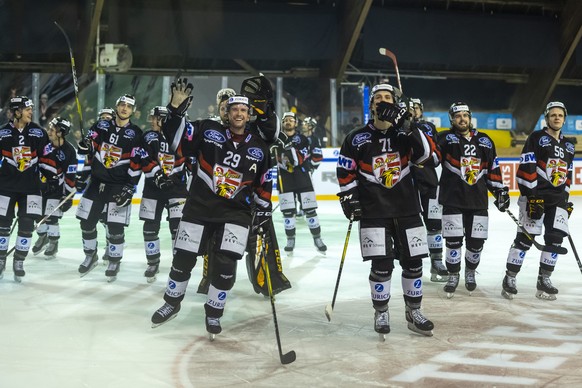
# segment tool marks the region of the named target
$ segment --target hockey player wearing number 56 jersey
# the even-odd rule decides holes
[[[251,208],[253,204],[261,211],[254,214],[258,225],[270,225],[272,184],[269,175],[270,160],[268,147],[260,137],[246,130],[247,124],[250,119],[250,99],[240,95],[230,97],[227,104],[228,118],[228,128],[213,120],[209,119],[186,123],[185,116],[193,86],[184,79],[173,85],[171,103],[167,106],[171,114],[163,130],[168,139],[175,139],[176,151],[180,157],[196,157],[198,167],[189,191],[174,243],[174,256],[164,299],[166,303],[152,315],[152,327],[156,327],[175,317],[178,312],[198,256],[206,254],[210,239],[214,240],[213,271],[204,307],[206,328],[211,337],[221,332],[220,318],[223,314],[228,294],[234,284],[237,261],[241,259],[246,247],[252,221]]]
[[[563,102],[554,101],[547,104],[544,114],[547,126],[530,134],[524,144],[517,173],[517,182],[521,194],[518,201],[520,222],[532,236],[540,235],[544,229],[544,240],[547,251],[541,251],[535,297],[540,299],[555,300],[559,290],[552,285],[550,277],[555,268],[559,255],[551,251],[551,247],[559,247],[569,233],[568,220],[574,206],[569,200],[569,196],[575,150],[574,144],[560,133],[568,113]],[[506,267],[506,274],[502,283],[502,296],[511,300],[517,292],[516,277],[522,266],[526,253],[531,248],[532,242],[519,230],[509,251]]]
[[[442,227],[446,248],[446,265],[450,276],[444,288],[448,298],[452,298],[458,285],[462,256],[463,237],[466,243],[465,264],[465,285],[469,293],[476,289],[475,271],[479,264],[484,243],[488,236],[488,189],[496,198],[495,204],[500,211],[505,211],[509,205],[508,188],[503,185],[494,143],[489,136],[473,128],[471,121],[471,112],[467,104],[460,102],[452,104],[449,110],[451,129],[440,133],[437,150],[442,164],[440,183],[439,201],[443,206]]]
[[[40,189],[39,166],[39,159],[48,140],[46,132],[36,123],[32,123],[33,103],[28,97],[21,96],[10,99],[10,109],[13,114],[13,120],[3,126],[0,130],[0,193],[0,279],[5,269],[10,238],[12,221],[16,215],[18,219],[18,226],[13,265],[15,281],[19,281],[25,274],[23,263],[30,248],[34,227],[34,221],[40,218],[42,211],[42,202]],[[15,208],[18,203],[18,215],[15,214]]]
[[[402,270],[402,287],[405,304],[405,315],[409,329],[424,335],[431,336],[434,325],[420,311],[423,292],[422,281],[423,258],[428,256],[427,236],[420,214],[421,209],[411,170],[411,164],[421,164],[427,161],[434,151],[434,143],[413,123],[407,123],[408,110],[396,105],[399,91],[389,84],[379,84],[372,88],[370,106],[373,119],[365,127],[354,130],[347,135],[341,147],[337,168],[337,175],[340,186],[340,203],[346,217],[354,221],[360,220],[360,243],[363,260],[372,262],[369,277],[372,303],[375,310],[374,321],[374,330],[382,335],[390,332],[388,305],[391,295],[390,291],[394,262],[398,260]]]

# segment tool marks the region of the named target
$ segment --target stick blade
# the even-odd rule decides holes
[[[385,55],[383,56],[387,55],[387,51],[386,53],[387,50],[384,48],[379,48],[379,51],[380,55]]]
[[[285,354],[281,354],[280,359],[282,364],[284,365],[289,364],[295,361],[296,359],[296,354],[293,350]]]
[[[325,314],[329,322],[331,321],[331,315],[333,311],[333,307],[329,304],[325,306]]]

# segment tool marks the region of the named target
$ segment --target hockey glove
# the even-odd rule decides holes
[[[526,211],[529,218],[533,220],[537,220],[541,219],[544,213],[544,199],[533,196],[529,196],[527,199]]]
[[[61,210],[63,213],[67,211],[71,208],[73,203],[73,199],[71,198],[70,198],[64,202],[61,206]],[[62,197],[61,200],[62,201],[67,197]]]
[[[83,138],[78,144],[78,150],[77,150],[79,155],[89,155],[93,153],[92,142],[91,140],[87,138]]]
[[[122,187],[120,192],[117,194],[113,195],[113,199],[115,200],[117,207],[125,207],[131,204],[131,202],[134,192],[134,186],[130,184],[127,184]]]
[[[171,86],[171,97],[170,104],[177,114],[181,116],[185,115],[188,109],[193,98],[191,94],[193,90],[193,84],[188,82],[186,78],[179,78],[173,82]]]
[[[352,193],[340,193],[336,194],[340,197],[340,202],[343,211],[346,218],[355,221],[359,221],[362,216],[362,210],[360,202],[358,198]]]
[[[403,107],[400,107],[394,104],[389,103],[385,101],[382,101],[376,104],[376,113],[379,120],[384,121],[390,122],[394,127],[400,127],[404,122],[409,115],[409,113],[407,109]]]
[[[77,191],[79,192],[83,192],[86,188],[88,184],[89,177],[87,173],[81,172],[80,172],[76,174],[75,179],[75,186]]]
[[[160,170],[158,170],[155,174],[153,179],[155,184],[160,190],[164,190],[168,189],[174,185],[174,181],[171,179],[165,174]]]
[[[271,85],[267,78],[261,75],[261,76],[249,78],[244,80],[241,86],[241,94],[249,98],[251,105],[259,118],[270,117],[274,111],[273,94],[272,86]]]
[[[566,205],[566,209],[568,216],[569,219],[572,212],[573,212],[574,204],[572,202],[568,202]]]
[[[510,202],[510,198],[508,193],[509,189],[508,187],[504,187],[495,191],[495,198],[494,204],[498,209],[501,212],[505,212],[505,210],[509,208]]]
[[[41,181],[41,189],[43,196],[47,197],[59,193],[60,190],[62,190],[59,180],[57,176],[53,176],[55,177],[46,178],[46,182],[42,182],[42,178]]]

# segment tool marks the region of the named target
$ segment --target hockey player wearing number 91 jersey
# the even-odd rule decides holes
[[[411,164],[421,164],[427,161],[434,151],[434,143],[413,123],[408,122],[408,110],[396,105],[399,90],[388,84],[379,84],[372,88],[370,106],[373,119],[365,127],[354,130],[347,135],[341,147],[337,168],[337,175],[341,190],[339,194],[341,206],[346,217],[355,221],[360,220],[360,243],[363,260],[372,262],[369,277],[372,303],[375,310],[374,323],[375,331],[383,335],[390,332],[388,305],[391,296],[390,289],[395,260],[399,261],[402,271],[402,286],[405,303],[405,315],[409,329],[431,337],[434,324],[420,312],[422,297],[422,259],[428,256],[427,236],[420,214],[420,204],[411,171]]]
[[[185,116],[190,91],[193,87],[189,84],[184,93],[182,86],[172,86],[172,99],[168,107],[171,113],[164,129],[167,139],[178,139],[177,155],[196,158],[198,166],[188,194],[174,244],[174,256],[164,299],[166,303],[152,315],[152,327],[156,327],[175,317],[178,312],[198,256],[206,254],[210,239],[214,240],[215,253],[212,257],[214,269],[204,306],[206,318],[206,328],[212,337],[221,332],[220,319],[223,314],[228,293],[234,284],[237,261],[241,259],[246,247],[252,221],[251,210],[253,203],[261,212],[266,227],[270,224],[272,183],[269,174],[270,161],[268,147],[260,137],[246,130],[247,123],[250,119],[250,104],[248,98],[240,95],[230,97],[227,104],[228,118],[228,128],[213,120],[209,119],[186,123]]]
[[[479,264],[484,243],[488,236],[488,190],[495,195],[497,209],[504,212],[509,205],[508,188],[503,185],[494,143],[488,135],[473,128],[471,121],[471,112],[467,104],[460,101],[452,104],[449,110],[451,129],[440,133],[437,150],[442,167],[440,182],[439,202],[443,207],[442,225],[446,248],[446,265],[450,276],[444,288],[448,298],[452,298],[458,285],[462,256],[463,237],[466,243],[465,266],[465,285],[469,293],[476,289],[475,271]]]

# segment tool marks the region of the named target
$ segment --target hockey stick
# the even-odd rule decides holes
[[[545,245],[541,244],[535,240],[534,236],[531,235],[523,226],[519,221],[508,208],[506,212],[519,228],[522,233],[526,236],[538,250],[543,251],[559,254],[567,254],[568,250],[564,247],[558,247]]]
[[[568,235],[568,239],[573,252],[579,268],[582,274],[582,263],[580,259],[576,249],[572,238],[571,235]]]
[[[345,259],[350,236],[353,223],[353,219],[350,219],[346,236],[338,273],[336,283],[332,300],[331,304],[328,304],[325,308],[325,314],[328,320],[331,321],[331,315],[333,311],[336,299],[343,267]]]
[[[268,246],[265,242],[265,237],[262,227],[259,231],[259,236],[257,236],[261,238],[261,254],[267,281],[268,288],[270,300],[271,305],[276,337],[280,359],[280,360],[283,365],[293,363],[296,359],[296,353],[292,350],[287,353],[283,354],[282,351],[281,342],[276,313],[275,302],[272,286],[268,262],[266,256],[266,251]]]
[[[394,65],[398,84],[399,87],[401,92],[403,93],[402,85],[401,83],[398,64],[397,65],[397,60],[395,54],[389,50],[385,48],[379,48],[379,52],[381,55],[389,57],[392,61]]]
[[[61,200],[58,205],[54,208],[52,210],[49,214],[43,217],[36,225],[33,230],[33,233],[44,223],[46,222],[48,218],[52,216],[64,203],[73,197],[76,193],[76,191],[72,191],[74,192],[69,193],[65,198]],[[14,246],[7,252],[6,257],[7,257],[15,250],[16,246]]]
[[[68,47],[70,56],[72,73],[77,110],[79,118],[79,123],[81,135],[82,138],[81,143],[87,148],[85,141],[84,125],[81,105],[80,103],[79,96],[78,79],[77,79],[75,63],[73,52],[70,40],[67,34],[63,28],[54,20],[54,23],[59,29],[65,37]]]

